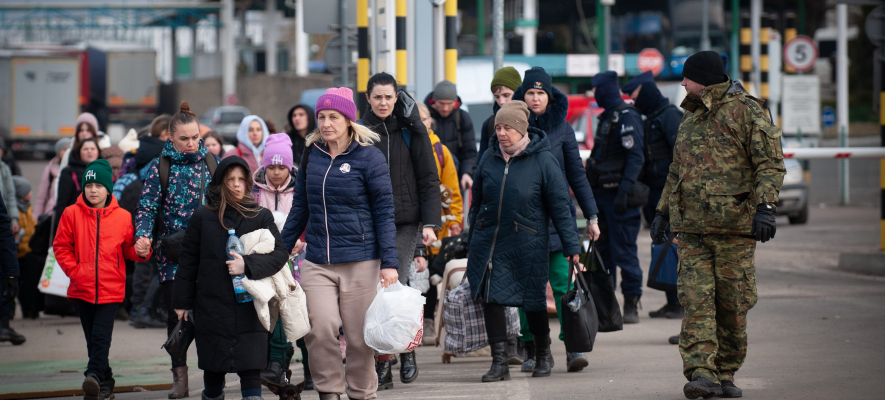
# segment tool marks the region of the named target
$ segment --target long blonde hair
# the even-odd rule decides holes
[[[360,146],[370,146],[379,141],[380,141],[380,135],[368,128],[353,121],[348,119],[347,121],[349,125],[349,134],[348,141],[344,148],[349,147],[351,141],[355,139]],[[317,142],[325,144],[321,132],[321,127],[318,127],[306,137],[306,146],[310,146],[314,143]]]

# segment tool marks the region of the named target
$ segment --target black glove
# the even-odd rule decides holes
[[[409,129],[414,131],[417,124],[420,124],[423,129],[423,126],[416,101],[406,92],[403,90],[398,91],[398,97],[393,110],[393,114],[395,118]]]
[[[669,214],[659,211],[657,211],[652,223],[650,227],[650,233],[652,240],[654,244],[662,244],[666,242],[667,238],[666,229],[669,223]]]
[[[622,190],[618,190],[618,191],[613,204],[614,206],[614,210],[615,214],[620,216],[625,214],[627,209],[627,193]]]
[[[755,234],[756,240],[764,243],[774,238],[776,231],[775,207],[769,204],[759,204],[756,209],[757,210],[752,223],[752,234]]]
[[[5,306],[10,303],[14,301],[19,291],[19,285],[18,281],[19,277],[15,276],[7,276],[2,278],[2,287],[0,287],[0,292],[4,299],[1,304],[0,302],[0,307]]]

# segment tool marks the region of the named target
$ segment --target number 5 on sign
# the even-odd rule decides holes
[[[787,66],[799,71],[807,71],[813,68],[818,56],[818,50],[814,41],[809,36],[796,36],[785,44],[783,51],[783,57]]]

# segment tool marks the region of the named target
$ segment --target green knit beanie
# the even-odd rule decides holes
[[[515,91],[523,83],[517,70],[513,67],[503,67],[496,71],[493,79],[491,83],[491,89],[498,85],[502,85]]]
[[[82,187],[85,187],[89,183],[98,183],[106,187],[109,193],[113,192],[112,168],[107,160],[103,159],[97,159],[97,160],[90,162],[87,166],[82,178]]]

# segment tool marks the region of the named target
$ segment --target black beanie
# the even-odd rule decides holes
[[[530,69],[525,71],[522,85],[523,93],[527,92],[530,89],[537,89],[545,91],[549,97],[552,97],[552,79],[548,73],[542,67],[536,66]]]
[[[692,55],[685,61],[683,71],[683,77],[702,85],[707,86],[715,85],[726,81],[725,68],[722,59],[718,53],[714,51],[702,51]]]

